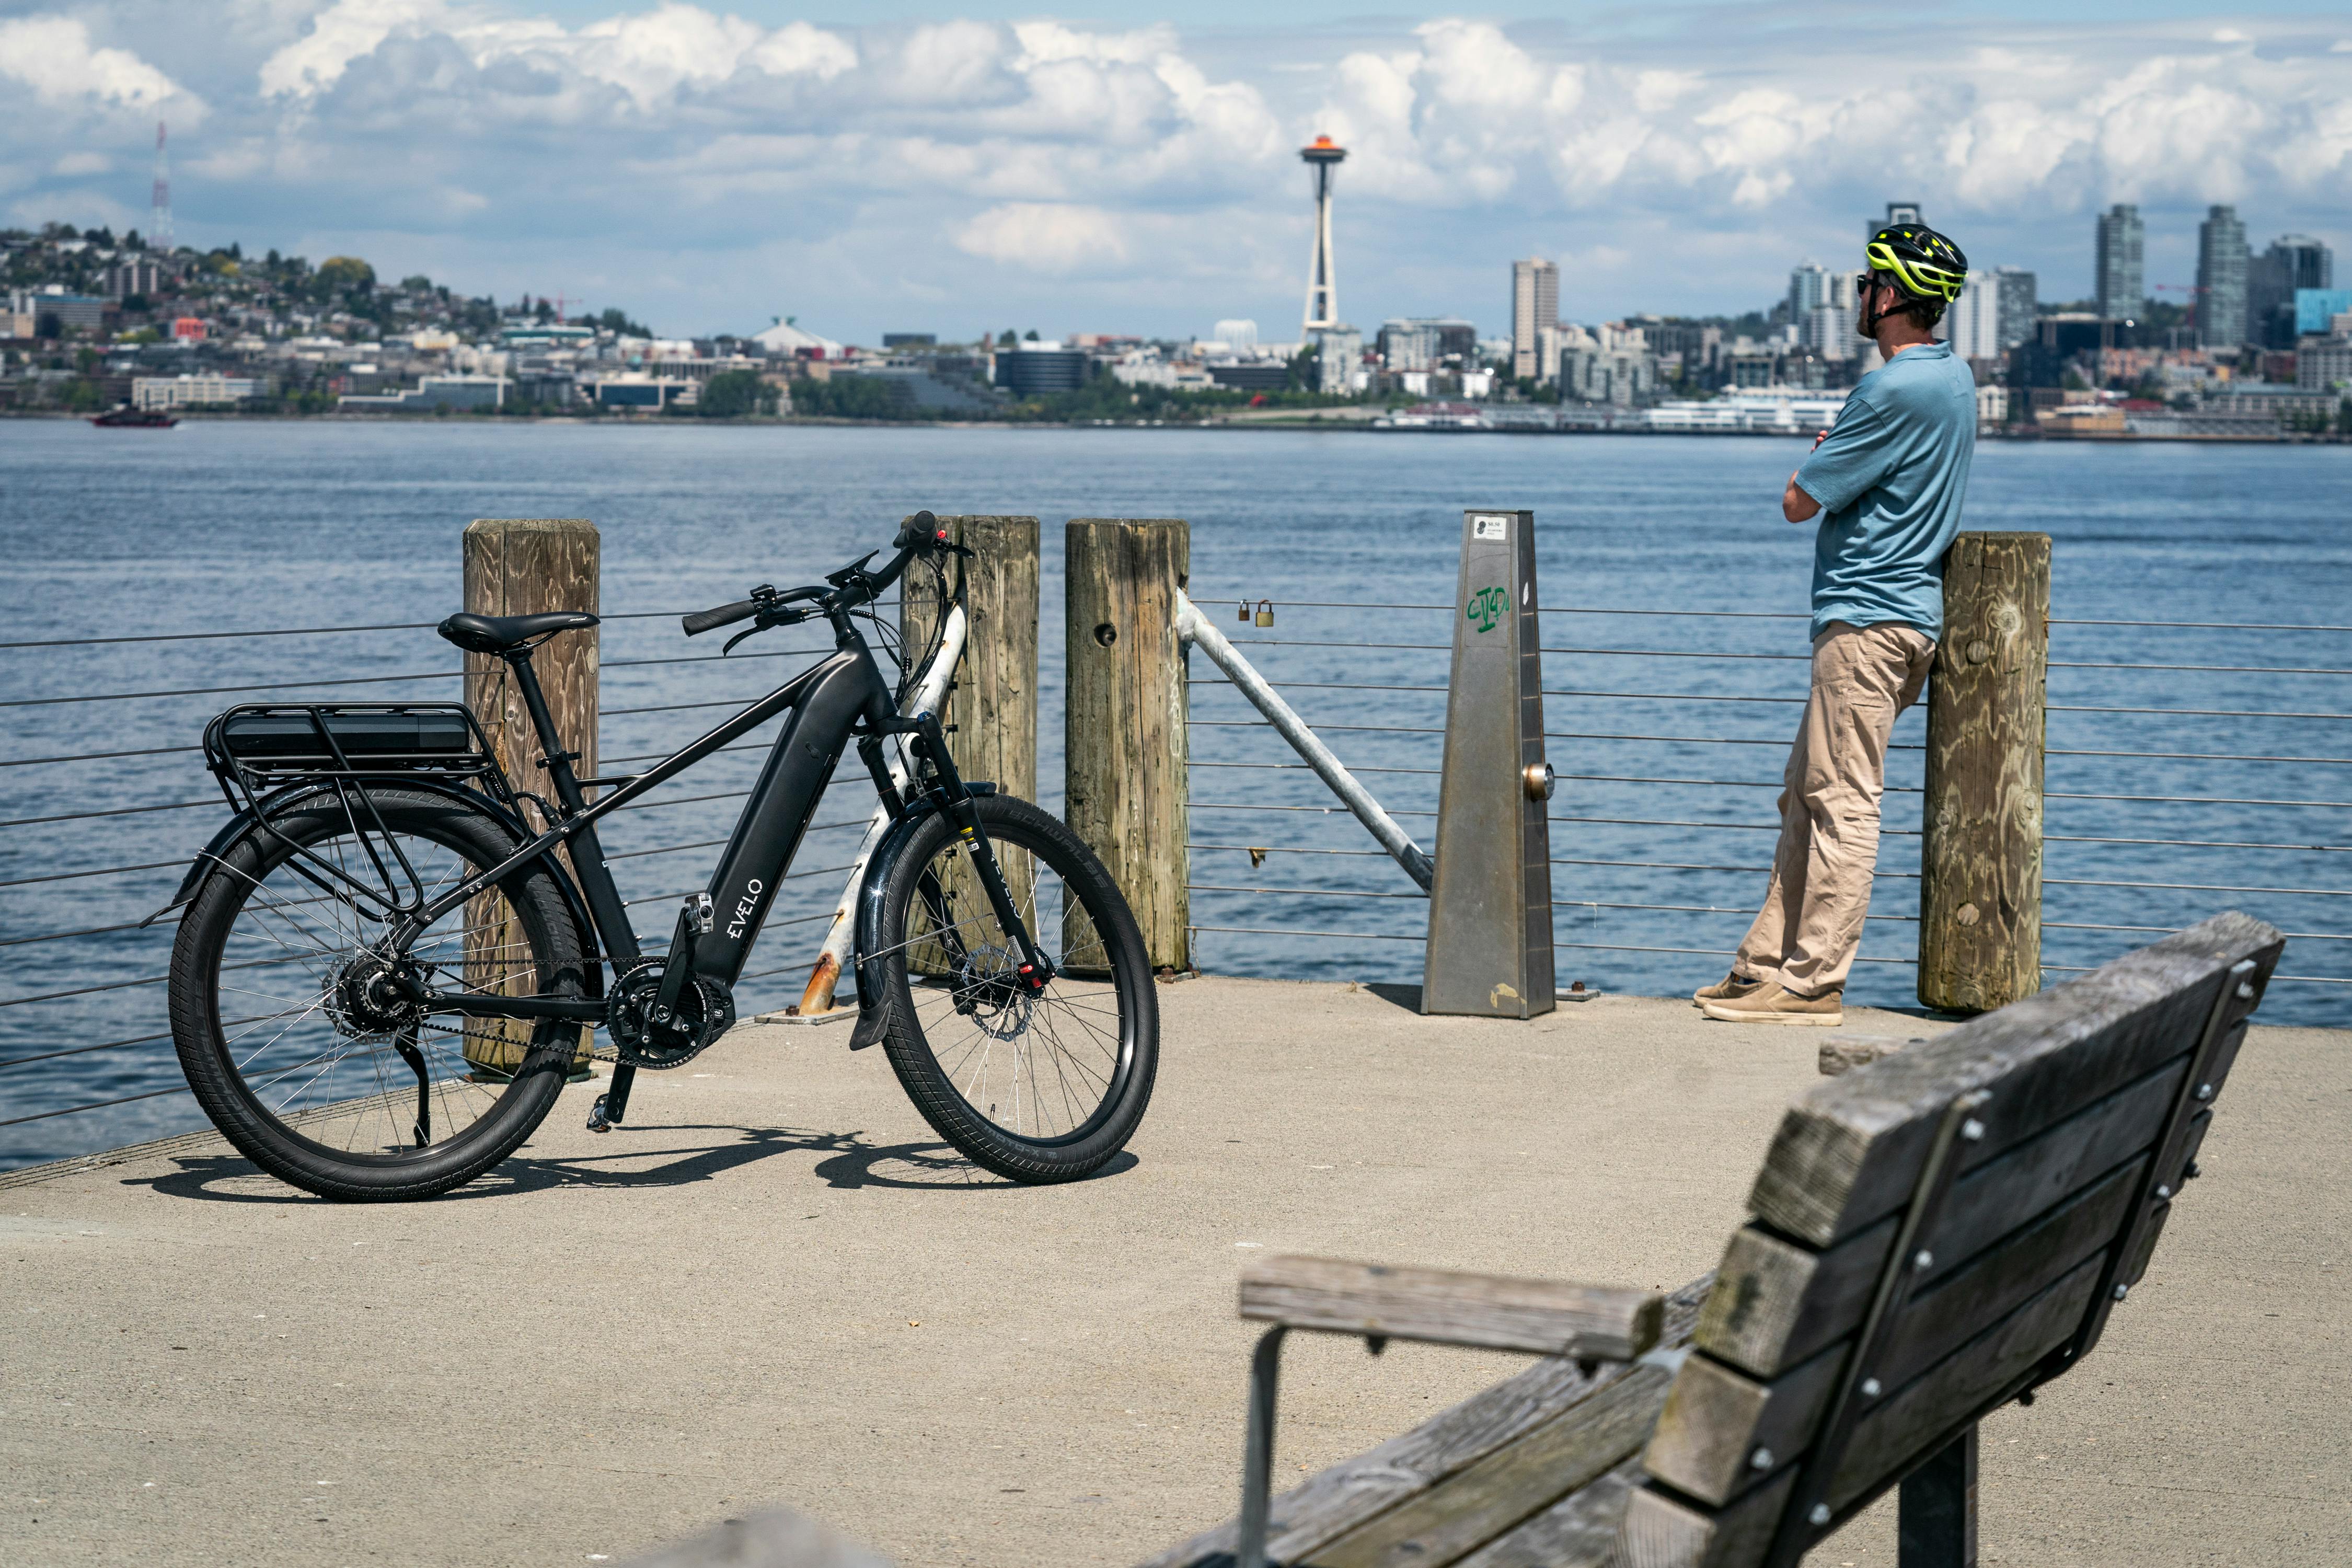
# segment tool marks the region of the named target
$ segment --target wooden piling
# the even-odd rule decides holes
[[[1924,1006],[1970,1015],[1997,1008],[2040,989],[2045,718],[2051,541],[2045,533],[1967,532],[1958,536],[1946,563],[1944,636],[1936,656],[1928,707],[1917,994]]]
[[[1189,575],[1189,523],[1181,520],[1073,519],[1066,529],[1066,821],[1105,863],[1134,911],[1154,969],[1189,969],[1186,658],[1175,626],[1176,596]]]
[[[967,780],[995,782],[1000,791],[1033,802],[1036,797],[1040,522],[1030,516],[957,515],[939,518],[952,541],[976,552],[972,557],[949,563],[950,586],[959,567],[966,574],[968,626],[964,654],[940,716],[959,770]],[[915,568],[902,580],[901,636],[909,658],[919,658],[935,634],[943,608],[928,569]],[[981,895],[961,858],[944,870],[950,907],[976,907]],[[1032,880],[1027,853],[1006,845],[998,850],[1001,868],[1016,895]],[[830,1001],[835,977],[822,973],[823,958],[801,1005],[807,1013]],[[945,969],[950,962],[927,944],[910,949],[910,966]]]
[[[958,563],[966,574],[969,623],[966,651],[940,720],[952,731],[950,744],[960,770],[969,779],[994,781],[1002,792],[1034,801],[1036,797],[1040,523],[1035,517],[961,515],[940,518],[954,542],[975,551],[974,557]],[[928,572],[917,567],[904,578],[900,631],[911,658],[928,646],[942,613]]]
[[[593,521],[576,520],[476,520],[463,535],[463,606],[469,613],[503,616],[572,609],[597,613],[600,596],[600,537]],[[560,633],[534,653],[531,663],[566,746],[577,753],[573,768],[581,777],[595,777],[598,758],[599,652],[598,628]],[[504,659],[470,652],[465,656],[465,700],[480,721],[514,788],[548,796],[551,792],[540,759],[544,753]],[[524,1021],[468,1020],[464,1055],[476,1068],[501,1072],[520,1065],[533,1027]],[[469,908],[466,942],[468,957],[519,940]],[[589,1031],[583,1029],[580,1062],[585,1063]],[[486,908],[495,900],[488,896],[474,902]]]

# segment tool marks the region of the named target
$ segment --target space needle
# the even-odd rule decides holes
[[[1303,335],[1310,338],[1317,330],[1337,327],[1339,323],[1336,304],[1336,284],[1332,256],[1331,215],[1331,193],[1334,170],[1348,154],[1327,135],[1319,135],[1299,153],[1312,172],[1316,205],[1315,237],[1305,305]]]

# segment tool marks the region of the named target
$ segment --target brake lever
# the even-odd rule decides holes
[[[751,626],[730,639],[722,647],[722,658],[730,653],[733,647],[748,638],[772,627],[797,624],[811,618],[813,612],[800,609],[782,609],[762,612],[755,617]]]

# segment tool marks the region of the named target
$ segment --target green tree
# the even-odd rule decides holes
[[[365,300],[373,289],[375,276],[372,267],[362,258],[340,256],[330,258],[320,265],[314,279],[314,293],[322,301],[341,300],[353,304]]]
[[[703,388],[694,411],[700,416],[709,418],[730,418],[772,412],[777,403],[774,389],[767,385],[754,371],[738,370],[715,374]]]
[[[620,335],[650,338],[654,335],[649,329],[634,320],[619,308],[606,308],[595,320],[594,325]]]

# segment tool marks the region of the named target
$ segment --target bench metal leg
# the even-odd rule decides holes
[[[1898,1508],[1898,1568],[1977,1568],[1978,1427],[1973,1425],[1901,1483]]]
[[[1287,1329],[1278,1325],[1265,1331],[1253,1352],[1249,1388],[1243,1491],[1235,1557],[1236,1568],[1264,1568],[1273,1457],[1279,1354]]]

